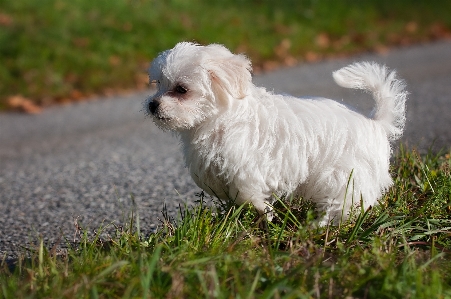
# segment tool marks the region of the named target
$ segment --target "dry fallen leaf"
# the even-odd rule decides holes
[[[283,61],[285,65],[290,67],[295,66],[298,62],[299,61],[295,58],[291,56],[286,56],[288,57],[285,57]]]
[[[416,22],[412,21],[410,22],[408,22],[405,27],[407,32],[411,33],[415,33],[416,32],[418,28],[418,24]]]
[[[308,62],[315,62],[319,60],[320,60],[321,56],[317,53],[310,51],[308,51],[305,55],[305,60]]]
[[[111,66],[117,66],[121,64],[121,58],[119,56],[115,55],[111,55],[109,58],[109,62]]]
[[[10,107],[16,110],[18,110],[27,113],[34,114],[42,112],[42,108],[37,105],[30,100],[20,95],[16,95],[8,98],[7,102],[9,106]]]
[[[325,48],[329,47],[330,43],[330,39],[328,35],[325,33],[320,33],[320,34],[316,36],[315,41],[316,45],[317,45],[321,48]]]
[[[286,57],[288,54],[288,52],[291,47],[291,42],[290,40],[285,38],[285,39],[282,40],[279,45],[274,48],[274,51],[276,55],[280,58]]]
[[[85,97],[85,96],[80,90],[74,89],[70,92],[70,98],[74,100],[79,100]]]
[[[374,50],[379,54],[384,55],[388,54],[389,50],[389,47],[386,46],[382,44],[379,44],[375,46]]]
[[[429,30],[431,37],[436,38],[450,38],[451,36],[451,31],[444,25],[440,23],[436,23],[432,25],[431,25],[429,29]]]
[[[12,17],[6,14],[2,13],[0,13],[0,26],[8,26],[12,24],[13,22],[13,21]]]
[[[265,61],[262,66],[263,70],[266,71],[272,71],[278,68],[281,65],[276,61]]]

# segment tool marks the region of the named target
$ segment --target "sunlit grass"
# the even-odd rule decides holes
[[[42,241],[36,243],[36,252],[26,259],[18,259],[14,265],[4,262],[0,271],[0,297],[7,298],[81,298],[85,297],[106,298],[301,298],[449,298],[451,294],[451,219],[450,215],[451,195],[450,154],[419,156],[414,152],[401,149],[392,168],[396,184],[382,200],[380,206],[364,211],[357,210],[354,219],[337,227],[317,227],[311,204],[304,201],[280,202],[275,205],[278,212],[277,220],[266,224],[250,209],[218,203],[213,206],[203,204],[203,194],[197,206],[184,209],[178,220],[171,219],[163,212],[162,223],[156,233],[145,236],[139,232],[136,214],[124,228],[116,228],[109,238],[91,237],[85,232],[80,244],[62,253],[46,249]]]

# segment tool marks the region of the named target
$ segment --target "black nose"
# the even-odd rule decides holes
[[[150,102],[149,105],[149,109],[152,114],[155,114],[156,110],[158,109],[159,103],[158,101],[154,100]]]

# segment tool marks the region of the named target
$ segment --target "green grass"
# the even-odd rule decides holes
[[[0,110],[8,108],[8,99],[18,95],[40,105],[44,105],[130,89],[145,88],[147,79],[145,71],[148,64],[158,52],[173,47],[175,43],[183,40],[196,41],[202,43],[223,43],[233,51],[248,53],[257,69],[273,67],[274,63],[291,64],[296,61],[313,60],[326,56],[335,56],[367,50],[379,50],[386,46],[400,45],[440,38],[451,33],[451,2],[439,0],[422,1],[402,0],[368,0],[364,1],[306,0],[299,1],[239,0],[216,1],[198,0],[185,1],[131,0],[98,1],[82,0],[65,1],[61,0],[0,0]]]
[[[61,254],[46,249],[42,242],[38,242],[31,259],[19,260],[12,274],[5,263],[0,269],[0,297],[11,298],[319,298],[451,298],[451,192],[450,155],[427,155],[420,158],[415,152],[401,149],[392,168],[396,184],[381,201],[380,206],[364,211],[357,210],[354,220],[343,223],[338,227],[317,228],[314,218],[315,212],[309,202],[277,203],[278,219],[272,223],[263,223],[252,210],[228,206],[219,202],[213,207],[201,203],[194,207],[185,209],[178,221],[170,220],[165,213],[163,223],[157,232],[146,236],[140,234],[139,223],[133,222],[140,217],[132,217],[125,229],[116,229],[109,239],[84,236],[80,244]]]

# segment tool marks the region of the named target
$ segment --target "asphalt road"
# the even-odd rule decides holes
[[[174,137],[157,129],[141,110],[141,103],[150,92],[145,93],[49,108],[39,115],[9,114],[0,114],[0,258],[13,257],[26,248],[30,248],[40,235],[48,245],[63,239],[60,243],[64,248],[65,240],[73,240],[75,231],[74,219],[78,219],[79,224],[92,230],[108,223],[123,224],[133,207],[133,199],[140,216],[141,228],[149,233],[159,224],[159,219],[164,202],[171,214],[175,214],[180,203],[193,204],[196,199],[195,193],[200,191],[194,184],[183,165],[178,143]],[[392,50],[384,55],[370,54],[283,69],[254,77],[255,83],[276,91],[301,96],[321,96],[343,101],[366,113],[375,105],[370,97],[358,91],[342,89],[334,84],[331,75],[333,71],[353,61],[368,60],[376,61],[398,70],[399,76],[406,80],[410,94],[407,104],[407,125],[403,141],[424,151],[434,143],[434,149],[451,148],[451,41]]]

